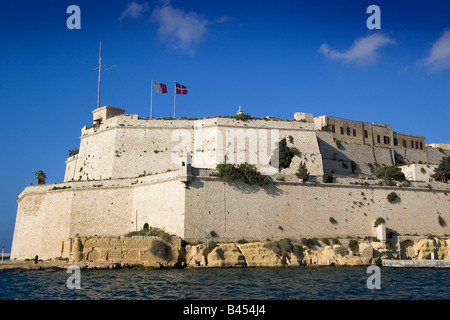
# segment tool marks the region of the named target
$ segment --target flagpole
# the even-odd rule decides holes
[[[98,88],[97,105],[97,109],[99,108],[100,102],[100,88],[102,67],[101,62],[101,42],[100,40],[99,51],[99,59],[98,64],[99,62],[98,71],[99,69],[98,76]]]
[[[152,118],[152,99],[153,93],[152,95],[153,91],[153,80],[151,80],[151,105],[150,114],[150,118]]]
[[[176,81],[174,81],[174,113],[173,118],[175,118],[175,111],[176,97]]]

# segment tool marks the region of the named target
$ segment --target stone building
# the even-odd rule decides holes
[[[78,153],[67,158],[64,182],[48,185],[30,185],[19,195],[11,258],[23,259],[38,256],[44,259],[62,256],[67,250],[64,246],[68,239],[77,236],[123,236],[129,232],[139,230],[145,225],[161,228],[188,241],[200,241],[213,231],[218,241],[257,240],[290,238],[368,236],[373,235],[373,221],[382,216],[387,222],[386,227],[399,234],[450,234],[450,228],[439,225],[436,212],[446,221],[450,221],[448,186],[438,183],[431,189],[418,186],[400,189],[394,186],[380,186],[376,183],[326,183],[320,182],[324,171],[333,170],[336,176],[367,178],[374,178],[371,166],[395,163],[395,152],[400,153],[405,161],[411,163],[421,161],[436,165],[450,151],[426,146],[424,137],[402,135],[392,131],[392,126],[354,121],[326,116],[315,118],[310,113],[296,113],[293,119],[258,118],[243,121],[232,117],[215,117],[200,119],[150,119],[124,113],[123,109],[106,106],[93,111],[93,125],[82,127]],[[217,165],[226,161],[230,163],[252,163],[261,172],[270,176],[270,184],[265,188],[234,182],[225,183],[213,175]],[[277,166],[278,142],[285,138],[289,147],[297,150],[289,168],[281,169]],[[311,175],[309,182],[301,182],[294,174],[303,161]],[[402,203],[390,203],[385,199],[390,192],[397,192]],[[402,147],[404,138],[407,142],[406,147]]]

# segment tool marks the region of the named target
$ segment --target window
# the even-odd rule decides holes
[[[342,127],[340,127],[340,134],[343,135],[344,133],[344,128]]]
[[[357,137],[356,136],[356,129],[353,129],[353,136]]]
[[[380,143],[380,135],[377,135],[377,143]]]
[[[411,140],[411,148],[414,148],[414,141]]]
[[[336,125],[332,124],[331,129],[332,129],[332,133],[335,133],[335,126]]]
[[[390,138],[388,136],[384,136],[384,144],[390,144]]]
[[[403,139],[402,141],[402,145],[405,149],[407,147],[407,143],[405,139]]]
[[[418,149],[419,149],[418,142],[419,141],[415,141],[415,148]]]
[[[364,130],[364,137],[367,138],[368,138],[368,131],[366,130]]]
[[[394,145],[397,146],[398,144],[398,139],[396,138],[394,138]]]
[[[423,144],[424,143],[420,142],[420,147],[421,151],[423,148]]]
[[[350,135],[350,129],[348,126],[346,129],[347,133],[347,135]]]

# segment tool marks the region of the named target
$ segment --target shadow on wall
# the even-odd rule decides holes
[[[271,182],[269,182],[265,188],[255,185],[250,185],[240,182],[236,182],[231,181],[227,182],[221,182],[239,191],[244,194],[249,194],[256,193],[262,190],[266,193],[272,196],[279,196],[282,194],[282,190],[277,187],[276,185]],[[204,183],[201,179],[194,179],[188,186],[188,188],[200,189],[204,187]],[[218,179],[217,177],[217,181],[221,181]]]
[[[347,144],[335,140],[336,146],[331,145],[318,137],[317,139],[318,141],[320,151],[322,155],[323,168],[324,172],[331,170],[336,174],[345,175],[350,175],[367,174],[367,172],[363,172],[358,164],[341,151],[339,150],[345,150],[345,145]]]

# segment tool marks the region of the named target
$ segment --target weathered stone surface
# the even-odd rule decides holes
[[[94,269],[99,268],[113,269],[123,267],[163,268],[170,267],[211,267],[215,268],[234,267],[271,267],[326,266],[352,266],[376,264],[381,264],[383,259],[398,259],[398,254],[392,245],[381,242],[369,242],[360,240],[358,253],[353,252],[344,245],[331,245],[315,246],[311,248],[297,244],[281,245],[277,242],[258,242],[242,244],[228,243],[220,243],[213,248],[202,245],[187,245],[184,249],[180,240],[165,242],[157,237],[140,237],[128,238],[106,237],[85,237],[75,239],[70,256],[69,262],[78,264],[84,268]],[[430,259],[434,251],[434,259],[445,260],[450,260],[450,239],[441,239],[436,237],[431,239],[408,240],[402,241],[402,246],[406,244],[407,254],[401,258],[417,260]],[[152,250],[152,245],[157,242],[164,245],[166,250],[162,254]],[[42,266],[27,264],[24,268],[34,269]]]
[[[361,242],[363,243],[359,243],[359,254],[361,258],[372,258],[374,249],[371,243]]]
[[[432,253],[434,253],[434,259],[445,260],[450,259],[450,239],[444,239],[434,238],[432,239],[421,239],[412,246],[408,248],[408,257],[412,259],[418,259],[416,260],[427,259],[432,259]]]
[[[188,267],[206,267],[206,251],[205,253],[206,246],[202,245],[188,245],[185,250],[186,250],[185,262]]]
[[[280,267],[284,266],[283,263],[282,258],[279,256],[272,250],[264,247],[264,243],[260,242],[254,242],[256,243],[237,244],[237,246],[244,257],[247,265],[247,267]]]
[[[240,251],[238,247],[234,244],[220,244],[213,249],[211,253],[208,254],[207,259],[207,263],[208,267],[246,267],[246,262],[245,258]]]

